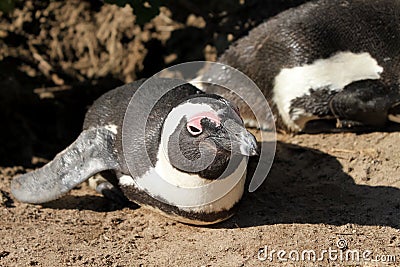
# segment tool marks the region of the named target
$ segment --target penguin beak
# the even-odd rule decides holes
[[[246,156],[255,156],[259,154],[257,142],[255,137],[243,126],[235,122],[230,122],[223,125],[223,133],[216,137],[212,138],[215,142],[221,146],[226,150],[230,151],[234,154],[238,154]]]
[[[249,156],[255,156],[259,155],[257,142],[255,137],[249,132],[244,128],[245,131],[242,134],[241,132],[242,136],[239,140],[240,146],[240,152],[242,155]]]

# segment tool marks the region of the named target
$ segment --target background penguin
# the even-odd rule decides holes
[[[375,128],[384,126],[388,120],[400,122],[398,115],[400,99],[399,86],[400,64],[400,2],[391,0],[322,0],[306,3],[299,7],[287,10],[252,30],[247,36],[238,40],[219,58],[219,62],[229,65],[243,72],[257,84],[266,96],[275,115],[278,128],[293,132],[309,132],[334,131]],[[203,88],[208,92],[215,92],[237,103],[247,125],[256,126],[251,112],[247,106],[229,92],[210,86]],[[204,77],[207,78],[222,72],[212,68]],[[246,88],[241,88],[240,82],[232,80],[231,85],[245,92]],[[231,75],[227,72],[218,79],[229,79]],[[252,108],[257,109],[256,103]]]
[[[216,95],[208,95],[189,84],[183,84],[179,81],[170,79],[150,79],[146,84],[148,90],[139,90],[139,103],[131,109],[126,110],[132,97],[143,81],[137,82],[119,87],[105,94],[96,101],[87,113],[82,132],[75,142],[59,154],[49,163],[36,171],[14,178],[11,185],[12,194],[22,202],[41,203],[53,200],[58,198],[93,175],[100,172],[110,170],[115,175],[107,175],[108,183],[102,184],[100,190],[117,193],[121,190],[128,199],[142,205],[162,212],[180,221],[196,224],[210,224],[229,218],[234,212],[234,208],[242,196],[246,173],[247,157],[257,153],[257,144],[255,138],[245,128],[237,110],[230,102]],[[235,178],[238,182],[221,197],[213,200],[213,194],[218,194],[218,187],[205,187],[220,177],[218,185],[223,189],[226,178]],[[204,168],[198,166],[202,153],[216,153],[212,163]],[[156,183],[155,172],[172,185],[175,191],[171,190]],[[123,138],[123,122],[128,128],[128,151],[124,151]],[[184,195],[183,188],[200,187],[205,186],[203,192],[200,188],[195,195]],[[154,102],[154,96],[164,88],[174,88],[165,94],[158,102]],[[137,121],[124,122],[124,117],[130,119],[129,111],[139,115]],[[149,116],[141,117],[142,109],[151,107],[156,103],[150,112]],[[136,130],[145,124],[144,135]],[[180,152],[189,160],[179,159]],[[199,151],[199,143],[203,144],[203,151]]]

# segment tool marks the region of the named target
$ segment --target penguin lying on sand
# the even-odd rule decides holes
[[[117,193],[122,192],[128,199],[146,207],[155,209],[180,221],[193,224],[209,224],[218,222],[228,218],[232,215],[243,193],[248,156],[257,155],[257,144],[254,136],[245,129],[237,108],[225,99],[216,95],[206,94],[189,84],[170,79],[160,79],[146,82],[147,90],[137,90],[144,82],[140,81],[117,88],[105,94],[96,101],[86,114],[83,130],[77,140],[42,168],[13,179],[11,186],[12,193],[19,201],[31,203],[42,203],[57,199],[95,174],[104,171],[110,171],[115,175],[105,175],[108,182],[99,186],[100,190]],[[211,163],[201,168],[202,156],[208,153],[215,155]],[[128,108],[134,94],[138,101]],[[163,88],[174,88],[162,95]],[[157,94],[162,96],[157,102]],[[143,111],[148,108],[149,115]]]
[[[400,1],[386,0],[322,0],[309,2],[298,7],[283,12],[252,30],[247,36],[237,40],[217,61],[241,70],[258,85],[268,100],[275,115],[278,128],[292,132],[312,132],[375,129],[385,126],[388,120],[400,123]],[[212,88],[205,87],[204,91],[217,93],[238,104],[243,118],[248,126],[256,126],[249,108],[233,97],[230,92],[217,92]],[[220,70],[212,69],[205,77],[220,74]],[[229,78],[231,74],[227,73],[219,78],[224,80]],[[239,86],[237,81],[232,81],[232,86]],[[252,105],[253,111],[258,105]]]

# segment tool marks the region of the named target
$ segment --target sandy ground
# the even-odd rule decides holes
[[[0,159],[6,167],[0,167],[0,266],[294,266],[400,266],[400,190],[399,153],[400,131],[360,134],[301,135],[295,136],[280,135],[274,164],[264,184],[254,193],[245,195],[238,214],[225,222],[207,227],[195,227],[175,222],[142,208],[119,206],[106,200],[84,184],[59,200],[42,206],[22,204],[12,198],[9,187],[12,176],[31,170],[17,165],[29,166],[32,156],[49,159],[78,136],[85,111],[92,101],[104,92],[120,84],[151,75],[169,65],[192,60],[212,60],[228,46],[233,37],[238,38],[250,28],[287,7],[296,5],[306,0],[235,1],[246,2],[246,6],[233,5],[225,15],[223,1],[195,1],[196,5],[187,5],[188,1],[172,1],[171,12],[164,11],[151,23],[141,29],[133,24],[134,18],[129,9],[112,6],[95,7],[89,3],[97,1],[23,1],[10,16],[0,16],[0,110],[3,131],[0,131]],[[369,261],[347,261],[346,256],[356,252],[368,255]],[[208,17],[211,8],[221,17]],[[249,166],[250,172],[257,165],[254,159]],[[316,252],[316,259],[307,259],[311,252]],[[35,166],[40,165],[41,160],[36,158]],[[306,250],[304,261],[300,255]]]
[[[175,222],[142,208],[118,206],[92,191],[87,185],[83,185],[61,199],[45,205],[30,205],[18,203],[10,194],[9,183],[14,175],[28,171],[20,167],[2,168],[0,176],[0,236],[0,266],[255,266],[400,266],[400,161],[399,132],[379,132],[358,135],[354,133],[288,136],[280,134],[275,160],[267,181],[254,193],[246,194],[238,214],[225,222],[210,227],[196,227]],[[358,251],[360,257],[371,250],[370,261],[352,261],[352,251]],[[308,259],[307,253],[302,256],[303,250],[313,250],[316,254],[316,260]],[[279,260],[277,252],[270,253],[274,250],[287,252],[283,256],[287,261]],[[250,171],[257,164],[254,160],[249,165]],[[331,249],[331,255],[322,252]],[[299,261],[296,261],[296,250],[299,254]]]

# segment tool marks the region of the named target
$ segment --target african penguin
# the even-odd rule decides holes
[[[218,61],[231,66],[245,73],[260,87],[272,108],[278,128],[289,132],[311,132],[376,129],[385,126],[388,121],[400,122],[400,90],[399,86],[400,72],[400,1],[386,0],[320,0],[306,3],[296,8],[286,10],[250,31],[249,35],[238,40],[220,57]],[[252,113],[246,105],[229,92],[211,86],[202,88],[207,92],[217,93],[238,104],[245,122],[249,126],[256,126]],[[231,77],[228,69],[222,76],[223,70],[213,68],[204,75],[204,79],[218,75],[220,79],[226,80]],[[236,87],[245,93],[246,89],[237,80],[231,80],[231,88]],[[254,104],[253,109],[259,108]]]
[[[101,96],[87,112],[82,132],[75,142],[56,156],[53,160],[41,168],[13,179],[11,186],[12,193],[19,201],[31,203],[42,203],[57,199],[98,172],[108,171],[106,178],[109,182],[101,188],[123,193],[128,199],[146,207],[156,210],[179,221],[192,224],[211,224],[227,219],[232,215],[243,193],[248,156],[257,155],[257,145],[255,137],[245,129],[237,108],[227,100],[216,95],[206,94],[190,84],[172,79],[160,79],[155,80],[139,81],[119,87]],[[215,155],[207,165],[202,164],[203,154]],[[155,102],[155,96],[167,87],[171,89]],[[136,104],[128,109],[134,95],[139,98]],[[147,108],[151,111],[146,117],[140,113]],[[136,90],[146,84],[146,90]],[[139,128],[145,130],[140,133]]]

